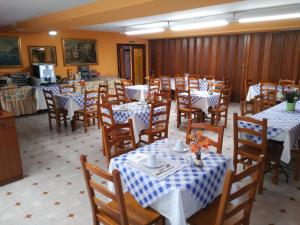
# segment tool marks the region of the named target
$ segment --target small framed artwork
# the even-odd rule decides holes
[[[30,46],[28,47],[30,60],[31,64],[42,63],[52,64],[57,65],[56,54],[56,47],[54,46]]]
[[[67,65],[87,65],[98,64],[97,47],[97,41],[95,40],[81,39],[62,39],[63,44],[63,48],[64,64]]]
[[[15,36],[0,36],[0,67],[22,67],[21,53],[20,48],[20,41],[19,37]]]

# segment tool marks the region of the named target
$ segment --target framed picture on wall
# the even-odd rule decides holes
[[[29,46],[28,48],[29,52],[30,62],[31,64],[38,63],[44,63],[57,65],[56,54],[56,47],[54,46]]]
[[[0,36],[0,67],[22,67],[21,53],[20,48],[20,41],[19,37],[15,36]]]
[[[97,49],[97,41],[95,40],[79,39],[62,39],[63,45],[63,50],[64,64],[67,65],[87,65],[98,64]]]

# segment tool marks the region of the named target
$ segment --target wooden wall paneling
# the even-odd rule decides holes
[[[169,67],[170,67],[169,62],[169,40],[165,39],[164,41],[163,39],[163,47],[162,45],[163,56],[162,73],[162,75],[169,74],[170,74]]]
[[[260,75],[259,72],[259,66],[261,47],[260,49],[261,39],[261,33],[257,33],[253,34],[249,34],[249,49],[248,62],[246,62],[247,76],[247,78],[255,81],[259,80]]]
[[[232,99],[237,102],[241,99],[245,99],[244,92],[244,81],[246,78],[245,70],[244,65],[246,60],[247,50],[247,43],[248,35],[244,34],[240,35],[238,35],[236,41],[236,55],[234,65],[234,73],[233,80]]]
[[[194,60],[194,74],[200,74],[201,70],[200,72],[201,64],[201,45],[202,37],[197,37],[196,39],[195,37],[196,47],[195,45]]]
[[[281,59],[282,55],[282,51],[284,34],[282,33],[273,33],[272,38],[271,53],[270,58],[269,71],[267,80],[262,80],[264,81],[277,82],[277,81],[280,76]]]
[[[297,81],[295,82],[300,82],[300,50],[300,31],[297,31],[295,35],[295,43],[294,56],[292,72],[292,77]]]
[[[180,70],[178,75],[184,75],[184,73],[187,73],[188,69],[188,62],[189,58],[188,49],[188,39],[186,38],[185,37],[182,41],[182,65],[181,70]]]
[[[261,77],[257,78],[260,79],[255,82],[264,81],[268,80],[268,76],[270,67],[270,60],[271,54],[272,40],[273,36],[272,33],[265,33],[263,37],[263,53],[261,56]]]
[[[210,60],[209,62],[210,57],[210,53],[211,47],[210,49],[211,43],[211,37],[204,37],[203,46],[203,53],[202,64],[201,77],[204,77],[205,75],[209,75],[209,70]]]
[[[281,60],[280,75],[279,79],[293,79],[292,68],[294,59],[295,41],[296,32],[285,32],[284,34],[283,43]]]
[[[231,35],[233,36],[229,36],[227,44],[228,47],[226,48],[228,49],[226,59],[226,64],[225,74],[224,72],[225,77],[231,78],[232,80],[233,76],[234,66],[234,61],[236,50],[236,35]]]
[[[210,67],[209,72],[210,74],[208,75],[216,75],[217,71],[216,69],[217,67],[217,55],[218,41],[218,37],[215,36],[215,37],[210,38],[212,39],[211,44],[211,51],[209,60],[210,62]]]
[[[194,61],[195,45],[195,38],[189,38],[188,41],[188,66],[187,73],[193,74],[194,72]]]

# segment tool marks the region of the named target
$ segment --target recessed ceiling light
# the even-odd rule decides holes
[[[245,18],[241,18],[237,21],[240,23],[246,23],[259,22],[266,21],[283,20],[296,18],[300,18],[300,13],[293,13],[291,14],[273,15],[267,16],[253,17]]]
[[[217,20],[213,21],[203,22],[193,23],[183,24],[171,26],[170,30],[171,29],[173,31],[181,31],[197,29],[202,29],[206,28],[219,27],[228,25],[228,21],[224,20]]]
[[[139,30],[125,31],[125,34],[128,35],[139,35],[153,33],[157,33],[162,32],[166,29],[162,28],[155,28],[151,29],[147,29]]]
[[[48,35],[51,36],[56,36],[57,35],[57,31],[52,30],[48,32]]]

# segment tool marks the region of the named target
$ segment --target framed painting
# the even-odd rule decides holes
[[[63,44],[63,48],[64,64],[67,65],[87,65],[98,64],[97,49],[97,41],[95,40],[79,39],[62,39]]]
[[[54,46],[28,46],[30,60],[31,64],[42,63],[52,64],[57,65],[56,54],[56,47]]]
[[[15,36],[0,36],[0,67],[22,67],[21,53],[20,48],[20,41],[19,37]]]

